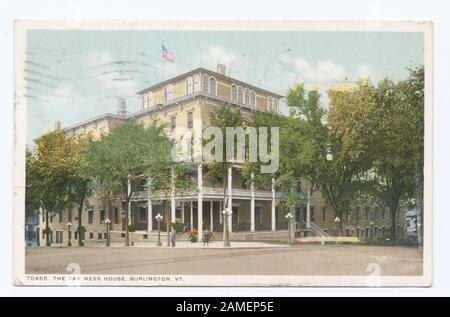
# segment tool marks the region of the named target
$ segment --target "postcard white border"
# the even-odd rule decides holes
[[[25,150],[27,125],[26,110],[26,100],[24,96],[25,83],[22,72],[26,56],[26,31],[36,29],[57,30],[61,29],[94,30],[212,30],[257,31],[267,30],[274,31],[332,31],[403,32],[424,32],[425,99],[424,190],[424,224],[423,268],[423,276],[380,276],[379,286],[384,287],[398,286],[403,287],[429,287],[432,283],[432,163],[433,138],[432,129],[433,116],[432,107],[432,88],[433,68],[432,53],[433,49],[432,32],[432,23],[425,21],[290,21],[251,20],[209,21],[186,21],[98,20],[16,20],[14,31],[14,84],[15,92],[14,96],[13,167],[13,283],[17,286],[25,285],[56,286],[60,285],[72,286],[65,281],[52,279],[61,275],[45,275],[48,281],[29,281],[25,272],[24,216],[25,172]],[[240,275],[179,275],[184,279],[178,283],[157,281],[135,282],[89,282],[83,281],[76,285],[89,286],[332,286],[368,286],[368,276],[306,276],[260,275],[256,276]]]

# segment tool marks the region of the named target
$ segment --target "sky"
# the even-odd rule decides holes
[[[136,92],[164,80],[199,67],[215,70],[218,62],[225,65],[227,75],[279,94],[284,95],[288,88],[297,83],[304,83],[306,87],[318,84],[325,104],[327,87],[343,80],[354,80],[360,77],[368,77],[375,83],[385,77],[400,81],[408,76],[407,66],[423,63],[424,38],[422,33],[378,32],[345,32],[259,31],[132,31],[118,30],[110,31],[76,30],[28,30],[27,35],[27,55],[24,67],[26,84],[27,112],[27,144],[32,147],[33,139],[54,127],[54,122],[59,121],[65,127],[104,113],[116,113],[118,96],[126,99],[128,112],[140,110],[140,104]],[[161,47],[162,43],[174,56],[174,64],[161,59]]]

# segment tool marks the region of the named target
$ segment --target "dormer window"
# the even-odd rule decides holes
[[[204,74],[202,78],[202,91],[207,93],[209,90],[209,76],[206,74]]]
[[[254,91],[251,91],[250,94],[250,105],[254,107],[256,107],[256,95]]]
[[[213,77],[210,78],[209,87],[209,93],[214,96],[216,95],[216,79]]]
[[[244,104],[249,105],[250,103],[250,99],[249,92],[248,88],[245,88],[244,97]]]
[[[153,107],[153,93],[150,92],[147,94],[148,104],[147,108]]]
[[[192,77],[188,77],[186,80],[186,94],[188,95],[193,93],[193,79]]]
[[[236,85],[232,84],[231,89],[231,100],[233,101],[237,101],[237,89]]]
[[[238,96],[237,100],[239,103],[243,103],[243,89],[240,85],[238,88]]]
[[[267,103],[267,110],[270,111],[271,111],[272,107],[272,97],[270,96],[268,96]]]
[[[277,98],[273,98],[272,105],[273,112],[278,112],[278,100]]]
[[[200,91],[200,76],[198,74],[194,74],[193,79],[193,88],[194,92],[196,92]]]
[[[165,102],[167,102],[173,99],[172,85],[170,84],[169,84],[165,86],[164,89]]]
[[[142,109],[144,109],[148,107],[148,96],[147,94],[143,94],[143,98]]]

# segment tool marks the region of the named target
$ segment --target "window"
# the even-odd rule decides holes
[[[206,74],[203,75],[202,86],[202,91],[205,92],[209,92],[209,76]]]
[[[244,102],[243,101],[243,89],[240,85],[238,88],[238,96],[237,101],[240,103]]]
[[[311,222],[315,222],[314,209],[314,208],[312,205],[310,208],[310,220]]]
[[[248,105],[250,104],[250,100],[249,91],[246,87],[245,89],[244,92],[244,104]]]
[[[322,221],[325,222],[326,222],[327,211],[326,207],[323,207],[322,210]]]
[[[174,115],[172,116],[171,117],[171,132],[173,133],[175,131],[176,127],[176,116]]]
[[[142,108],[144,109],[148,107],[148,96],[147,94],[143,94],[143,101]]]
[[[100,209],[99,217],[100,215],[99,220],[100,224],[103,224],[105,220],[105,211],[104,209]]]
[[[102,240],[103,236],[101,232],[98,232],[98,240]]]
[[[192,111],[188,111],[187,114],[187,127],[188,129],[192,129],[193,127],[193,113]]]
[[[147,219],[147,208],[144,207],[140,207],[139,210],[139,221],[146,221]]]
[[[196,73],[193,77],[193,88],[194,92],[196,92],[200,90],[200,76],[197,74]]]
[[[251,91],[250,94],[250,105],[254,107],[256,106],[256,95],[254,91]]]
[[[117,224],[119,223],[119,211],[117,207],[115,207],[114,210],[114,223]]]
[[[148,92],[148,108],[153,107],[153,96],[152,92]]]
[[[262,218],[261,207],[257,206],[259,207],[255,207],[255,223],[259,224],[262,223]]]
[[[216,94],[216,80],[213,76],[212,78],[211,76],[209,86],[210,86],[209,88],[209,92],[210,94],[215,96]]]
[[[74,231],[74,239],[77,240],[78,240],[78,231]]]
[[[94,239],[94,233],[93,232],[89,232],[89,239],[92,240]]]
[[[231,100],[233,101],[237,101],[237,89],[236,85],[232,84],[231,89]]]
[[[165,102],[167,102],[171,100],[172,100],[173,97],[172,86],[171,84],[167,85],[166,85],[164,89],[165,97]]]
[[[89,208],[91,209],[88,209],[88,223],[91,224],[93,223],[93,208]]]
[[[188,95],[193,93],[193,81],[192,77],[188,77],[186,80],[186,94],[188,94]]]

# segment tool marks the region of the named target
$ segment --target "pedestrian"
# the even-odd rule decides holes
[[[171,229],[170,237],[171,243],[172,248],[173,247],[175,247],[176,239],[176,231],[173,226]]]
[[[203,241],[204,242],[203,246],[209,246],[210,232],[207,228],[204,232]]]

